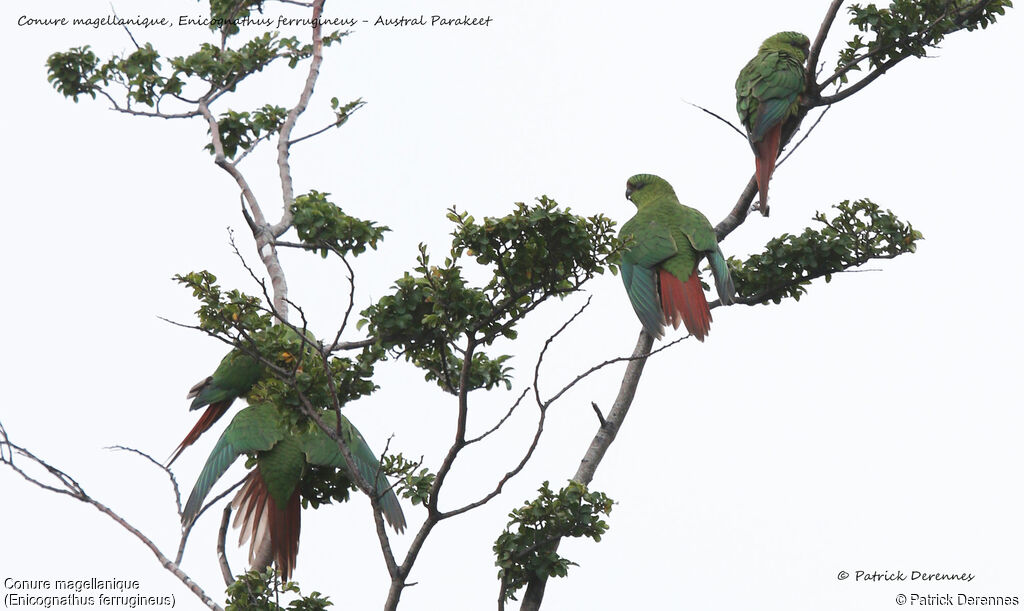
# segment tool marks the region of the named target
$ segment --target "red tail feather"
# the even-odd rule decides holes
[[[249,473],[243,487],[236,496],[232,504],[238,510],[233,525],[241,528],[239,546],[250,540],[249,562],[254,564],[256,553],[264,536],[270,536],[272,556],[283,579],[288,581],[296,563],[301,523],[301,508],[298,486],[284,508],[280,508],[270,496],[258,468]]]
[[[759,206],[763,215],[768,216],[767,200],[769,180],[774,170],[779,151],[781,139],[782,124],[779,124],[768,131],[763,139],[755,144],[756,179],[760,196],[759,201]]]
[[[222,417],[230,406],[231,401],[222,401],[210,405],[176,449],[166,464],[168,467],[175,461],[185,448],[191,445],[221,417]]]
[[[661,297],[661,305],[666,324],[671,323],[674,328],[678,328],[680,322],[684,325],[688,332],[702,342],[709,332],[712,319],[696,267],[685,284],[664,269],[659,270],[659,281]]]
[[[270,501],[271,536],[274,552],[275,561],[283,579],[288,580],[295,566],[298,552],[300,529],[301,508],[298,485],[284,508],[279,508],[275,502]]]

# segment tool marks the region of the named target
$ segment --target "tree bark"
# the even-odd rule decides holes
[[[598,429],[572,480],[588,485],[592,480],[597,468],[618,432],[631,405],[646,361],[653,345],[653,338],[645,332],[641,331],[630,361],[627,366],[616,398],[611,409]],[[547,577],[532,579],[528,585],[519,611],[537,611],[542,603]]]

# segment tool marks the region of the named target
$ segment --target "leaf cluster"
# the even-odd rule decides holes
[[[320,505],[325,505],[337,502],[347,502],[350,497],[350,492],[357,489],[348,474],[348,470],[314,465],[307,465],[304,475],[300,482],[300,491],[301,503],[303,508],[311,507],[316,510]]]
[[[276,570],[269,568],[264,571],[252,570],[237,576],[235,581],[226,589],[227,599],[225,609],[231,611],[322,611],[333,604],[328,598],[315,591],[304,598],[297,583],[292,581],[279,583]],[[280,593],[299,596],[285,607],[279,604]]]
[[[196,313],[201,329],[213,334],[228,335],[233,331],[244,330],[249,333],[254,333],[271,327],[272,317],[264,308],[260,299],[234,289],[224,292],[218,284],[216,276],[205,270],[183,274],[175,274],[174,280],[191,288],[194,296],[202,303]]]
[[[560,209],[555,201],[542,196],[534,206],[519,203],[511,214],[498,218],[487,217],[480,224],[469,214],[452,209],[447,216],[456,225],[450,250],[442,265],[434,265],[425,245],[421,244],[416,267],[394,282],[393,292],[364,310],[358,324],[376,338],[378,349],[401,355],[426,372],[426,379],[453,393],[457,391],[466,351],[457,344],[463,336],[475,346],[488,346],[499,338],[516,339],[516,326],[527,314],[551,297],[563,297],[580,289],[583,283],[603,271],[620,243],[612,232],[613,222],[602,215],[582,217]],[[505,385],[510,388],[510,368],[504,364],[510,357],[474,352],[468,368],[468,390]],[[474,285],[465,278],[463,265],[468,257],[487,269],[491,276],[483,286]]]
[[[253,8],[261,13],[265,0],[209,0],[211,22],[209,26],[211,30],[221,29],[226,35],[232,35],[239,32],[237,22],[251,16]]]
[[[375,222],[361,219],[345,214],[342,209],[327,199],[328,194],[313,190],[306,194],[296,197],[291,207],[294,226],[302,243],[312,249],[318,250],[325,259],[331,251],[342,257],[348,254],[358,255],[364,252],[367,246],[375,250],[384,233],[391,230],[386,226],[379,226]]]
[[[569,567],[576,564],[556,552],[557,542],[564,537],[589,537],[597,543],[608,529],[608,524],[601,518],[610,514],[614,501],[601,492],[589,492],[584,484],[571,480],[568,485],[555,493],[545,481],[539,490],[539,496],[509,514],[510,521],[493,546],[499,578],[503,585],[502,600],[515,600],[515,592],[526,585],[531,578],[548,577],[566,577]]]
[[[778,303],[787,296],[798,300],[812,280],[823,276],[828,283],[833,274],[861,265],[873,259],[885,259],[916,251],[916,243],[924,237],[908,223],[903,223],[890,211],[881,209],[867,198],[852,203],[848,200],[834,206],[838,212],[831,220],[819,211],[813,219],[822,224],[820,228],[807,228],[799,235],[783,234],[769,241],[762,253],[753,255],[741,263],[730,259],[731,271],[741,302],[750,304],[771,302]]]
[[[520,202],[511,214],[498,218],[485,218],[482,223],[476,223],[473,217],[452,209],[447,217],[456,224],[452,248],[455,258],[465,254],[475,258],[477,263],[492,268],[493,276],[484,289],[493,302],[507,297],[514,303],[523,297],[560,296],[574,292],[582,283],[603,272],[605,262],[615,249],[617,241],[611,230],[615,222],[602,215],[584,217],[571,214],[569,209],[559,210],[555,201],[542,195],[532,207]]]
[[[351,101],[344,105],[341,105],[338,97],[333,97],[330,101],[330,105],[335,114],[335,126],[340,126],[346,122],[356,110],[357,110],[366,104],[361,98]]]
[[[238,112],[230,110],[220,115],[217,122],[219,134],[225,156],[232,159],[240,149],[247,152],[256,142],[277,132],[287,117],[287,110],[282,107],[268,104],[252,112]],[[211,153],[215,154],[215,148],[212,143],[203,147]]]
[[[1012,6],[1012,0],[895,0],[883,9],[873,3],[865,5],[855,4],[848,9],[852,16],[850,22],[861,32],[868,33],[867,37],[857,34],[840,52],[839,67],[859,71],[858,63],[866,57],[873,68],[883,68],[905,57],[924,57],[929,48],[937,47],[946,35],[962,29],[973,30],[979,27],[985,28]],[[845,71],[841,77],[842,82],[848,81]]]
[[[425,468],[420,468],[421,462],[409,461],[400,453],[396,455],[386,455],[382,463],[382,472],[391,477],[398,478],[395,488],[396,492],[404,498],[411,500],[413,504],[424,504],[429,497],[430,490],[437,476]]]
[[[317,409],[333,409],[335,401],[342,406],[372,393],[378,388],[372,381],[375,360],[369,351],[360,352],[354,358],[325,355],[323,347],[309,333],[305,341],[287,325],[275,325],[266,331],[253,337],[247,346],[261,356],[261,360],[270,364],[274,375],[264,379],[251,391],[250,396],[252,400],[297,407],[305,402]]]
[[[125,89],[128,109],[134,102],[153,108],[167,95],[181,99],[188,79],[194,78],[206,84],[206,90],[202,95],[209,100],[234,89],[245,78],[262,70],[277,60],[286,59],[291,68],[312,54],[312,44],[301,44],[296,37],[282,37],[276,32],[268,32],[244,42],[236,49],[203,42],[198,50],[188,55],[166,58],[171,71],[164,72],[160,55],[149,42],[126,55],[115,55],[103,64],[87,45],[52,54],[47,61],[48,79],[61,94],[78,102],[78,95],[87,94],[94,98],[102,91],[114,102],[114,97],[105,91],[104,87],[114,82]],[[323,45],[329,45],[340,40],[347,32],[333,32],[323,37]],[[253,121],[261,121],[261,117],[254,117]]]

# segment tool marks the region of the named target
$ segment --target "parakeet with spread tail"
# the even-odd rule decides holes
[[[212,487],[238,457],[245,453],[256,461],[232,503],[236,511],[234,525],[241,530],[239,545],[251,540],[249,555],[251,564],[264,538],[269,536],[272,556],[283,579],[288,580],[295,566],[298,550],[303,483],[319,468],[337,469],[348,479],[340,485],[347,486],[353,479],[339,445],[310,419],[298,417],[296,409],[282,409],[271,403],[261,402],[239,411],[218,440],[197,480],[182,513],[182,521],[186,526],[195,519]],[[340,430],[357,470],[378,496],[384,518],[398,532],[405,530],[406,522],[396,494],[381,470],[377,457],[355,427],[342,415]],[[330,429],[334,429],[338,421],[334,411],[326,410],[320,415]]]
[[[782,132],[785,123],[798,112],[800,96],[805,90],[804,64],[809,53],[810,41],[805,35],[797,32],[780,32],[763,41],[757,54],[740,72],[735,84],[738,114],[745,128],[756,159],[756,178],[759,194],[759,209],[764,216],[768,214],[767,198],[769,181],[773,172],[780,149]]]
[[[732,304],[735,291],[727,263],[718,245],[714,228],[701,212],[680,203],[671,185],[659,176],[638,173],[627,181],[626,196],[637,208],[637,214],[621,226],[620,235],[628,244],[620,263],[623,281],[630,301],[646,332],[657,339],[664,335],[664,325],[670,324],[676,329],[681,322],[690,334],[702,342],[710,330],[711,314],[700,280],[698,265],[702,258],[708,258],[721,304]]]

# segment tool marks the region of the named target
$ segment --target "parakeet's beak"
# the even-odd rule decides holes
[[[627,190],[626,188],[625,195],[626,199],[629,199],[631,195],[634,190],[631,186],[627,185]]]

